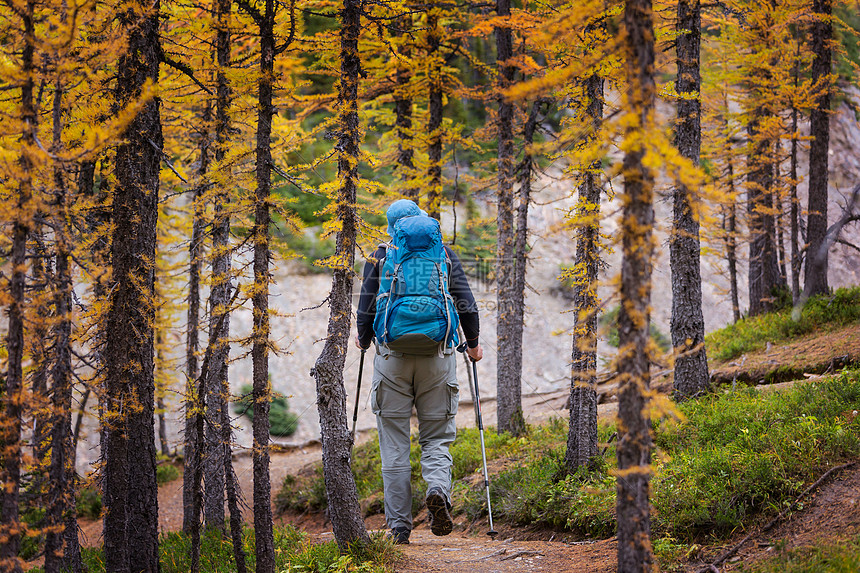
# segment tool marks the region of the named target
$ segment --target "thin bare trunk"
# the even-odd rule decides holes
[[[828,227],[828,184],[831,89],[831,74],[833,26],[831,19],[832,13],[832,0],[813,0],[812,8],[816,18],[812,25],[811,42],[813,57],[811,78],[818,90],[817,101],[810,114],[810,133],[813,139],[810,143],[809,158],[809,181],[807,235],[808,244],[803,295],[804,300],[813,295],[829,293],[828,276],[828,250],[821,246],[825,244]]]
[[[670,260],[672,283],[672,302],[671,331],[674,359],[674,394],[680,398],[688,398],[708,392],[710,385],[704,338],[705,331],[702,304],[699,222],[693,209],[696,199],[685,185],[678,183],[674,191],[673,230],[670,242]],[[677,9],[677,66],[676,91],[680,94],[696,94],[696,98],[682,97],[677,101],[678,119],[675,142],[681,154],[698,167],[700,160],[701,134],[701,80],[700,71],[701,9],[699,0],[680,0]]]
[[[53,333],[54,345],[54,361],[51,373],[53,401],[52,418],[49,501],[46,513],[45,573],[58,573],[62,567],[74,573],[79,573],[83,568],[77,529],[75,501],[75,457],[72,436],[71,420],[73,385],[71,352],[72,338],[72,300],[71,255],[67,237],[66,222],[68,191],[62,167],[58,165],[54,168],[56,269],[52,287],[55,312],[57,320]],[[58,79],[54,91],[53,114],[53,151],[58,154],[61,150],[63,86]]]
[[[358,111],[358,85],[361,65],[358,44],[361,27],[361,4],[359,0],[344,0],[341,15],[340,44],[340,78],[337,108],[338,112],[339,138],[336,147],[340,185],[336,218],[340,225],[336,238],[336,258],[339,262],[333,273],[332,285],[329,297],[330,314],[324,347],[311,372],[315,379],[322,445],[322,453],[326,493],[335,538],[341,551],[345,552],[351,547],[366,546],[370,540],[361,515],[356,487],[350,467],[350,460],[353,441],[347,423],[346,393],[344,385],[343,373],[348,345],[350,341],[352,282],[357,229],[356,204],[360,137]]]
[[[577,211],[579,222],[576,251],[576,265],[583,273],[577,278],[574,289],[574,332],[571,357],[570,415],[564,466],[571,472],[593,463],[598,451],[597,418],[597,317],[599,309],[597,291],[599,263],[601,179],[601,162],[597,160],[581,173]],[[583,146],[592,145],[602,129],[604,86],[604,79],[595,74],[585,80],[586,110],[590,124]]]
[[[271,488],[269,470],[269,411],[271,399],[271,388],[269,382],[268,357],[270,329],[268,303],[269,292],[270,226],[269,198],[271,187],[271,136],[273,111],[272,102],[273,96],[275,44],[274,29],[276,6],[274,0],[265,0],[265,10],[259,22],[261,47],[256,142],[256,185],[254,225],[252,231],[254,238],[253,344],[252,349],[253,379],[253,470],[254,478],[253,497],[256,561],[256,573],[274,573],[275,565],[271,502]]]
[[[407,60],[411,57],[411,44],[408,38],[401,40],[402,44],[399,49],[400,56],[404,60],[398,60],[394,101],[398,142],[398,149],[397,162],[401,181],[407,184],[403,191],[403,195],[417,201],[419,196],[419,190],[414,184],[409,183],[415,176],[413,158],[414,154],[412,130],[412,98],[408,93],[407,88],[412,78],[412,72]],[[408,13],[395,20],[393,36],[399,38],[403,38],[412,31],[412,14]]]
[[[497,48],[497,65],[499,69],[498,99],[499,105],[497,126],[498,136],[497,223],[498,230],[495,267],[497,288],[497,346],[498,350],[497,367],[497,429],[499,433],[508,432],[516,436],[524,434],[526,430],[521,398],[521,359],[517,361],[517,354],[521,352],[521,337],[522,321],[516,310],[515,261],[515,240],[513,197],[514,169],[513,123],[514,119],[514,104],[503,96],[503,91],[513,84],[515,69],[510,61],[513,57],[512,32],[509,27],[496,26],[494,30]],[[496,0],[496,13],[501,18],[508,18],[511,14],[511,0]],[[520,335],[518,345],[517,331]]]
[[[443,109],[442,68],[442,57],[439,50],[441,39],[441,32],[439,28],[439,8],[431,3],[427,16],[427,46],[430,62],[428,71],[429,77],[429,117],[427,129],[429,140],[428,156],[429,164],[428,170],[429,186],[426,204],[428,213],[432,218],[440,219],[440,215],[442,195],[442,131]]]

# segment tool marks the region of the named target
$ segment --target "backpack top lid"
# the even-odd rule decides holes
[[[441,245],[441,231],[439,221],[428,216],[418,215],[401,218],[395,224],[393,239],[395,250],[395,259],[400,262],[403,249],[409,253],[419,253]]]
[[[387,231],[390,237],[394,238],[394,229],[397,222],[400,218],[422,215],[427,216],[426,212],[419,208],[417,204],[413,201],[408,199],[400,199],[392,203],[389,207],[386,214],[388,223]]]

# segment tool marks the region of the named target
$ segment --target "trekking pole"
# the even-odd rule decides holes
[[[359,404],[361,382],[363,370],[363,367],[366,349],[361,348],[359,371],[357,383],[355,404],[353,416],[351,436],[354,442],[355,436],[356,428]]]
[[[494,530],[490,494],[490,485],[486,457],[484,434],[481,411],[476,362],[470,355],[473,377],[476,415],[479,432],[482,456],[484,482],[487,498],[489,521],[489,530],[487,533],[492,539],[499,533]],[[458,351],[463,352],[467,351],[465,342],[458,347]]]

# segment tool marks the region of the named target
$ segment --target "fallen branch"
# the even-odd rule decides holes
[[[699,570],[698,573],[707,573],[715,571],[719,572],[718,566],[731,557],[744,545],[752,538],[768,531],[776,525],[788,513],[794,509],[799,502],[822,484],[833,474],[842,470],[855,466],[858,462],[855,461],[832,468],[825,473],[815,482],[804,490],[794,501],[791,505],[782,511],[772,520],[759,530],[748,535],[737,544],[718,557],[715,561]]]
[[[543,556],[543,553],[539,551],[529,550],[519,550],[507,555],[500,558],[500,561],[515,559],[515,558],[520,557],[531,555],[539,555]]]

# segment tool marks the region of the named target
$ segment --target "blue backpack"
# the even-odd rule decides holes
[[[394,236],[381,263],[379,289],[377,296],[374,332],[378,343],[384,348],[404,354],[429,356],[439,354],[458,343],[457,331],[459,320],[449,288],[449,259],[443,245],[440,225],[437,220],[426,216],[413,216],[399,219],[394,228]]]

